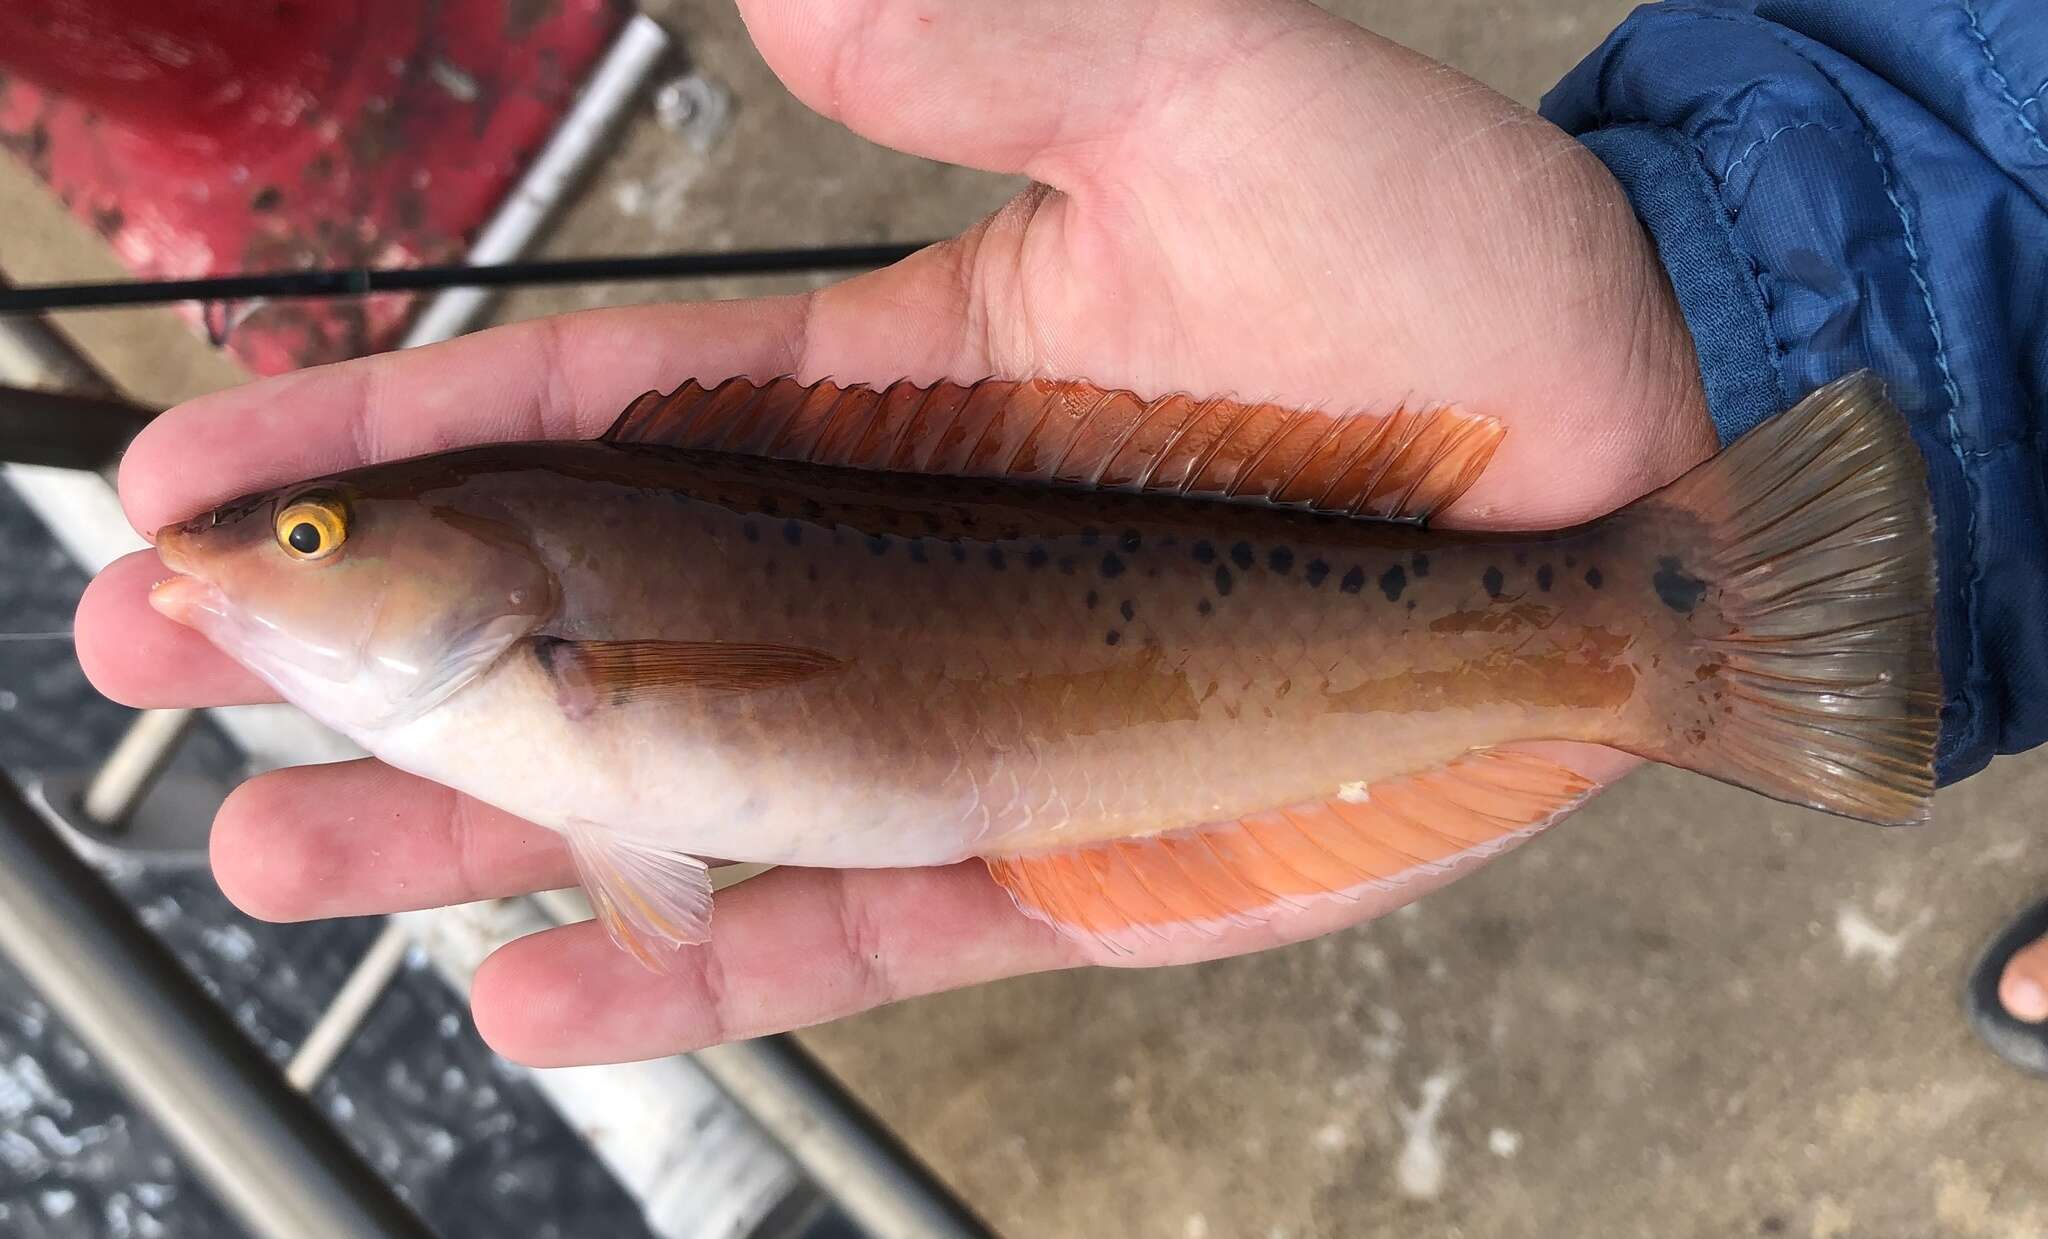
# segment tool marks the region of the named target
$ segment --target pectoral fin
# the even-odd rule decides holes
[[[655,843],[624,836],[600,824],[573,819],[565,832],[584,890],[598,918],[617,945],[654,971],[664,971],[675,947],[708,942],[714,890],[708,867],[692,855]]]
[[[1594,785],[1571,770],[1528,754],[1482,749],[1429,772],[1347,788],[1335,797],[1225,823],[1058,852],[986,858],[992,874],[1025,912],[1071,937],[1100,943],[1118,955],[1186,932],[1213,938],[1228,926],[1255,926],[1318,898],[1356,899],[1363,890],[1396,886],[1404,880],[1498,852],[1556,820],[1588,796]]]
[[[791,685],[837,670],[844,661],[818,650],[770,643],[632,641],[570,641],[546,637],[533,639],[535,660],[555,683],[558,703],[573,717],[582,718],[597,709],[708,694],[719,695],[749,692]]]

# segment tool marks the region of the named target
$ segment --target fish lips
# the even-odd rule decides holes
[[[188,627],[203,629],[208,621],[225,618],[225,599],[218,587],[194,573],[192,559],[185,544],[188,534],[184,526],[169,526],[157,532],[155,542],[159,557],[172,574],[152,585],[148,600],[152,608],[165,617]]]

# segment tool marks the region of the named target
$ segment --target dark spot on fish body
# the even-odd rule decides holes
[[[1659,597],[1667,607],[1682,614],[1690,614],[1696,607],[1707,589],[1704,581],[1685,572],[1679,558],[1667,556],[1660,558],[1658,571],[1653,578],[1653,585]]]
[[[815,564],[811,564],[806,566],[806,578],[809,583],[817,583],[819,579],[819,570]]]
[[[1133,621],[1135,616],[1135,609],[1133,601],[1128,599],[1123,601],[1119,609],[1121,615],[1126,622]]]
[[[1410,563],[1413,574],[1418,579],[1428,577],[1430,569],[1430,560],[1428,555],[1419,552],[1412,555]]]
[[[1058,569],[1064,575],[1074,575],[1078,569],[1078,560],[1072,556],[1062,556],[1058,562]]]
[[[1098,542],[1100,535],[1099,529],[1091,526],[1083,528],[1080,537],[1081,543],[1085,546],[1093,547]]]
[[[1139,550],[1141,543],[1140,535],[1134,530],[1126,530],[1121,536],[1119,543],[1120,548],[1127,553],[1133,553]]]
[[[1601,589],[1604,582],[1603,573],[1596,567],[1589,567],[1584,576],[1584,580],[1589,587],[1596,590]]]
[[[1319,587],[1327,577],[1330,571],[1329,565],[1324,561],[1317,559],[1309,562],[1305,569],[1305,578],[1308,584],[1313,587]]]
[[[1032,546],[1026,557],[1027,565],[1033,569],[1040,569],[1046,566],[1050,559],[1049,551],[1042,545]]]
[[[1500,569],[1496,566],[1489,566],[1482,576],[1482,585],[1489,598],[1498,599],[1503,595],[1505,585],[1504,576]]]
[[[802,539],[802,528],[800,522],[793,520],[785,522],[783,532],[785,541],[792,546],[800,546]]]
[[[1340,583],[1340,591],[1349,594],[1356,594],[1362,591],[1366,578],[1364,571],[1361,567],[1354,566],[1345,574]]]
[[[1252,568],[1254,561],[1254,555],[1252,547],[1248,543],[1240,542],[1232,546],[1230,554],[1232,560],[1240,570],[1248,570]]]
[[[1100,571],[1105,578],[1113,579],[1118,576],[1124,571],[1125,565],[1118,555],[1112,552],[1104,555],[1100,567]]]
[[[870,537],[867,541],[871,554],[878,557],[886,554],[891,540],[888,535],[878,534]]]
[[[1216,557],[1213,546],[1208,541],[1197,541],[1193,546],[1192,551],[1194,559],[1199,563],[1206,564],[1213,562]]]
[[[1539,566],[1535,578],[1538,589],[1543,592],[1549,592],[1553,586],[1554,574],[1552,567],[1548,564]]]
[[[1389,602],[1398,601],[1407,584],[1406,573],[1401,565],[1395,564],[1380,576],[1377,583]]]
[[[964,563],[967,558],[967,550],[965,546],[956,542],[949,547],[952,560],[958,563]]]
[[[1114,646],[1120,643],[1121,637],[1119,631],[1112,629],[1107,632],[1105,640],[1107,645]]]
[[[1085,603],[1086,607],[1092,610],[1098,605],[1099,599],[1098,593],[1093,590],[1089,590],[1085,596]]]
[[[1197,601],[1196,608],[1198,615],[1206,618],[1213,614],[1214,607],[1210,600],[1205,597]]]
[[[908,548],[908,555],[911,562],[918,564],[924,564],[928,562],[928,557],[922,541],[912,541]]]
[[[1276,547],[1269,551],[1267,560],[1270,570],[1277,574],[1285,574],[1291,571],[1294,557],[1292,550],[1286,547]]]
[[[986,560],[992,570],[1003,571],[1006,567],[1006,557],[1001,547],[990,547],[986,553]]]
[[[759,528],[751,521],[742,522],[742,534],[745,540],[750,543],[758,543],[760,536]]]
[[[1228,596],[1231,592],[1235,581],[1228,567],[1220,565],[1215,569],[1215,585],[1217,593],[1221,596]]]

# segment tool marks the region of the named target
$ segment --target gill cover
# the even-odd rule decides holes
[[[553,580],[522,525],[467,480],[414,494],[366,475],[332,479],[231,503],[208,516],[160,531],[155,541],[168,568],[204,584],[177,592],[201,597],[180,616],[294,703],[343,732],[358,733],[402,723],[434,708],[545,621],[557,602]]]

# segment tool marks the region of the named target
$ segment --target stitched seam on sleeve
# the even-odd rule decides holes
[[[2030,145],[2048,155],[2048,142],[2044,142],[2041,132],[2026,115],[2026,107],[2039,97],[2039,91],[2024,102],[2017,98],[2005,73],[2000,69],[1989,40],[1980,25],[1974,0],[1957,0],[1966,17],[1969,31],[1976,43],[1988,69],[1997,84],[2000,96],[2013,110],[2014,116],[2029,135]]]
[[[1783,362],[1790,349],[1778,336],[1772,316],[1772,296],[1766,284],[1762,264],[1735,227],[1724,186],[1708,162],[1704,148],[1688,133],[1644,121],[1635,121],[1608,128],[1640,130],[1670,141],[1683,148],[1711,188],[1713,204],[1719,207],[1721,232],[1731,251],[1739,260],[1755,291],[1761,308],[1760,325],[1771,366],[1772,383],[1782,403],[1788,403]]]
[[[1825,121],[1807,121],[1781,126],[1769,134],[1754,141],[1747,147],[1720,173],[1718,179],[1723,189],[1738,167],[1761,148],[1769,146],[1788,133],[1811,128],[1819,128],[1832,133],[1842,133],[1841,127]]]

